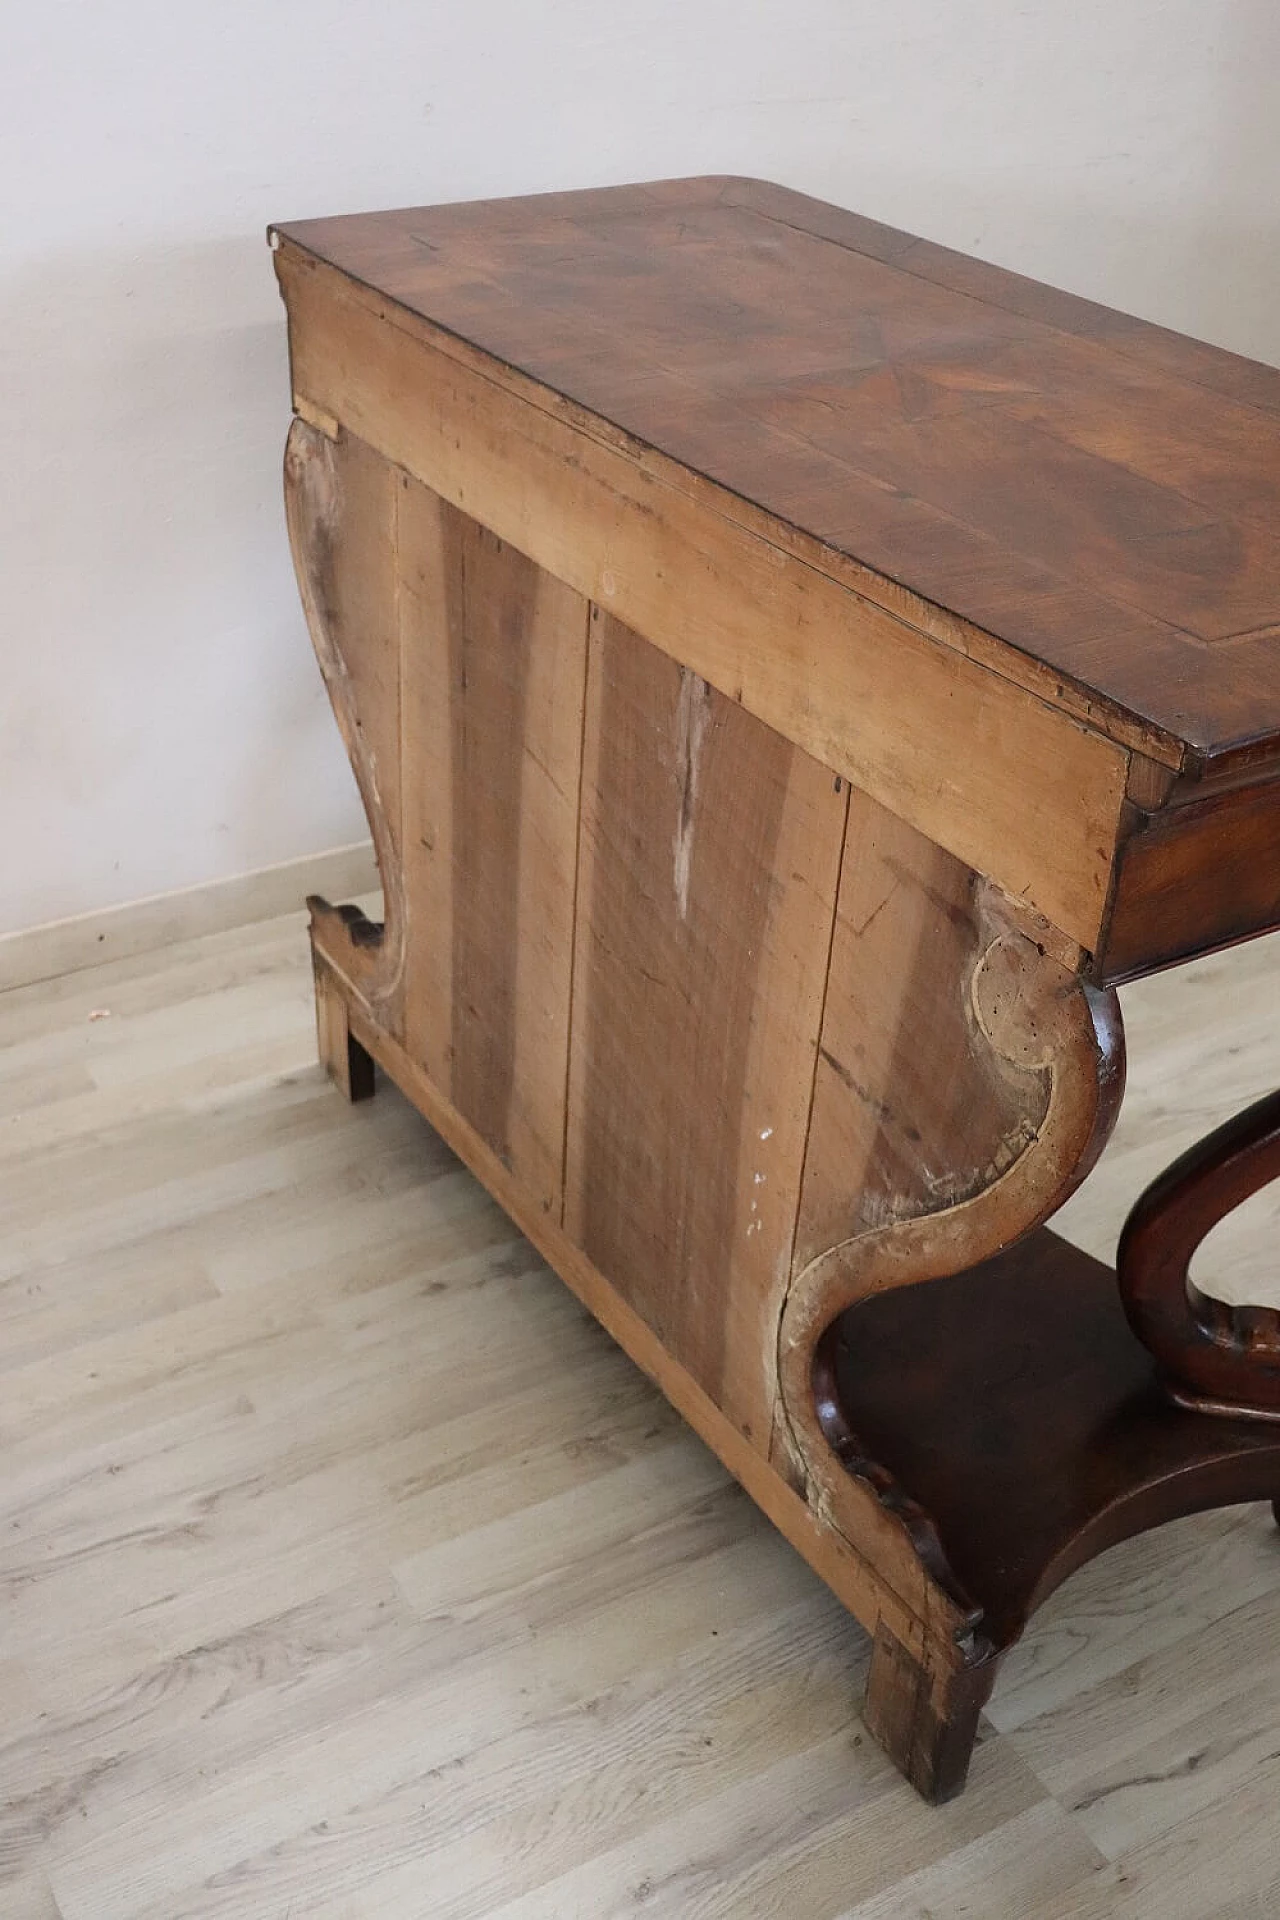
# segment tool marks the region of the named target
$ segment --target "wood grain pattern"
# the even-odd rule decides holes
[[[924,1573],[924,1649],[904,1645],[886,1626],[871,1673],[868,1721],[921,1792],[945,1799],[963,1787],[979,1712],[993,1684],[997,1649],[971,1588],[958,1578],[929,1501],[893,1467],[893,1456],[847,1426],[843,1396],[822,1355],[857,1301],[966,1269],[1019,1237],[1062,1202],[1100,1150],[1116,1117],[1123,1080],[1122,1035],[1114,1002],[1088,998],[1077,976],[1051,957],[1013,904],[868,798],[855,792],[850,803],[792,1274],[778,1320],[778,1383],[773,1458],[838,1534],[856,1541],[901,1579],[903,1548]],[[917,1405],[912,1430],[938,1445],[938,1433]],[[932,1348],[916,1322],[921,1352]]]
[[[871,1646],[827,1589],[717,1468],[698,1478],[704,1448],[546,1270],[392,1086],[348,1109],[317,1072],[305,923],[300,913],[0,995],[0,1204],[6,1213],[0,1297],[9,1434],[1,1495],[5,1720],[0,1745],[0,1911],[16,1920],[175,1920],[176,1915],[441,1920],[497,1911],[620,1920],[644,1904],[683,1920],[696,1899],[725,1914],[899,1920],[971,1910],[987,1920],[1245,1920],[1268,1912],[1274,1886],[1280,1558],[1265,1505],[1201,1514],[1117,1548],[1069,1580],[1004,1665],[966,1796],[941,1812],[924,1806],[859,1725],[853,1701]],[[1121,989],[1134,1056],[1129,1101],[1111,1150],[1070,1206],[1073,1234],[1103,1249],[1152,1163],[1280,1080],[1271,941]],[[650,1523],[641,1540],[617,1542],[625,1474]],[[494,1584],[507,1544],[526,1551],[518,1584]],[[451,1625],[434,1605],[453,1540]],[[1267,1229],[1251,1251],[1274,1287]]]
[[[1191,1280],[1190,1267],[1204,1242],[1225,1217],[1280,1178],[1280,1093],[1273,1092],[1221,1126],[1173,1163],[1139,1196],[1121,1234],[1116,1259],[1118,1290],[1130,1327],[1157,1362],[1166,1391],[1180,1406],[1274,1423],[1280,1422],[1280,1315],[1266,1306],[1231,1304]]]
[[[291,526],[313,634],[384,851],[385,928],[354,907],[312,908],[322,1056],[349,1096],[366,1091],[377,1059],[876,1635],[866,1721],[925,1795],[958,1793],[997,1663],[1053,1572],[1129,1530],[1206,1499],[1259,1491],[1269,1440],[1218,1455],[1187,1425],[1173,1471],[1146,1485],[1111,1414],[1110,1340],[1053,1376],[1058,1295],[1068,1319],[1098,1292],[1075,1255],[1015,1312],[1020,1257],[1004,1253],[1069,1195],[1105,1141],[1120,1099],[1124,1048],[1113,992],[1112,918],[1131,973],[1160,961],[1175,913],[1134,936],[1129,846],[1146,840],[1205,902],[1200,944],[1222,937],[1200,811],[1255,803],[1280,762],[1280,732],[1249,662],[1278,627],[1266,510],[1275,422],[1148,368],[1129,337],[1115,365],[1099,340],[888,260],[818,213],[807,225],[703,183],[692,193],[467,212],[356,222],[357,254],[335,265],[288,238],[280,251],[299,414],[287,461]],[[956,1512],[987,1491],[983,1437],[1000,1413],[1017,1429],[1005,1448],[1046,1496],[1040,1531],[1008,1479],[1013,1544],[950,1554]],[[1064,1412],[1039,1451],[1018,1439],[1017,1370],[996,1335],[1047,1360]],[[1071,667],[1018,610],[1064,605],[1087,591],[1102,614]],[[863,497],[895,502],[897,534],[931,556],[892,575],[832,522],[853,513],[874,550],[885,528]],[[931,1355],[930,1285],[977,1304],[977,1322]],[[1108,1441],[1096,1472],[1057,1440],[1092,1420],[1096,1379]],[[858,1325],[891,1329],[869,1382],[841,1359]],[[1097,1514],[1057,1508],[1082,1476],[1105,1495]],[[976,577],[1000,617],[979,630],[964,607]],[[446,1609],[462,1587],[449,1553],[431,1558]],[[1002,1387],[984,1411],[981,1368],[988,1349]],[[1263,895],[1249,894],[1236,934],[1259,924]]]
[[[810,565],[794,565],[771,533],[738,525],[712,493],[649,471],[622,446],[587,435],[386,320],[387,309],[329,269],[279,257],[290,313],[295,394],[334,415],[387,456],[842,776],[875,795],[961,859],[1032,903],[1069,936],[1091,950],[1099,938],[1125,787],[1127,759],[1118,745]]]
[[[922,1660],[903,1645],[883,1621],[876,1629],[863,1709],[864,1722],[916,1788],[930,1803],[941,1804],[955,1797],[966,1783],[980,1716],[996,1677],[995,1661],[983,1660],[971,1666],[938,1662],[931,1654]]]
[[[328,965],[321,964],[315,968],[315,996],[318,1057],[327,1074],[347,1100],[353,1103],[371,1098],[375,1090],[372,1060],[350,1033],[347,1001]]]
[[[1121,841],[1112,909],[1096,967],[1099,979],[1122,980],[1280,926],[1280,781],[1255,786],[1247,785],[1197,797],[1197,788],[1171,796],[1169,805],[1136,813]]]
[[[1005,671],[1018,677],[1015,654],[1031,658],[1203,760],[1280,752],[1280,660],[1273,646],[1253,650],[1249,671],[1213,643],[1280,623],[1280,569],[1269,530],[1280,495],[1280,374],[762,182],[715,179],[301,223],[282,230],[287,242],[373,286],[399,309],[451,332],[790,525],[1006,643]]]
[[[862,793],[854,793],[850,806],[796,1247],[798,1268],[839,1243],[913,1215],[952,1208],[991,1184],[1037,1139],[1049,1107],[1049,1083],[1045,1073],[997,1054],[976,1024],[967,986],[994,930],[976,875]]]
[[[403,1016],[403,978],[406,944],[400,797],[400,660],[397,633],[396,487],[393,472],[374,450],[352,435],[333,436],[300,418],[290,428],[285,457],[285,505],[296,574],[312,641],[368,818],[383,887],[384,925],[381,932],[369,924],[358,942],[320,906],[316,937],[336,957],[353,989],[396,1030]]]
[[[703,1439],[783,1535],[827,1583],[855,1617],[871,1627],[883,1619],[909,1649],[923,1659],[929,1635],[952,1624],[945,1603],[937,1607],[928,1577],[904,1536],[890,1534],[886,1549],[871,1559],[837,1533],[773,1469],[756,1439],[748,1440],[684,1366],[672,1356],[643,1319],[543,1209],[535,1207],[482,1140],[392,1037],[357,1013],[353,1026],[359,1040],[517,1224],[575,1295]],[[621,1524],[629,1534],[632,1522],[623,1516]]]
[[[592,630],[574,998],[565,1225],[570,1237],[745,1436],[767,1452],[775,1388],[774,1329],[790,1263],[848,790],[844,782],[607,615],[595,614]]]
[[[558,1219],[561,1208],[587,619],[587,603],[518,552],[403,474],[398,474],[400,597],[399,644],[403,657],[404,885],[410,934],[404,1042],[462,1114]]]
[[[1113,1272],[1046,1229],[970,1272],[867,1301],[849,1313],[831,1335],[825,1357],[842,1411],[860,1443],[935,1520],[948,1561],[982,1610],[982,1632],[999,1649],[1017,1639],[1034,1607],[1085,1560],[1116,1541],[1203,1507],[1269,1498],[1280,1479],[1280,1428],[1248,1419],[1186,1417],[1163,1392],[1156,1364],[1127,1328]]]
[[[1096,1159],[1116,1118],[1124,1082],[1123,1034],[1114,996],[1089,994],[1077,976],[1046,952],[1017,908],[878,808],[851,805],[794,1268],[780,1331],[780,1376],[793,1445],[809,1470],[830,1477],[810,1395],[810,1370],[818,1336],[848,1306],[871,1293],[966,1269],[1018,1237],[1060,1205]]]

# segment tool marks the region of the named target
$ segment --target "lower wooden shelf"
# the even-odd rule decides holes
[[[1130,1332],[1121,1308],[1113,1270],[1042,1228],[1007,1252],[963,1274],[875,1296],[847,1311],[829,1331],[818,1356],[818,1386],[828,1433],[849,1470],[872,1478],[885,1501],[923,1510],[918,1525],[931,1532],[953,1582],[982,1614],[974,1637],[998,1653],[1018,1638],[1034,1608],[1073,1570],[1109,1546],[1163,1522],[1198,1510],[1280,1495],[1280,1424],[1184,1411],[1165,1397],[1151,1358]]]

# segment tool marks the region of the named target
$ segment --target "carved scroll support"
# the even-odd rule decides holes
[[[857,1351],[859,1326],[880,1301],[917,1299],[1017,1242],[1057,1208],[1089,1170],[1111,1131],[1124,1086],[1123,1032],[1115,995],[1090,990],[1066,957],[1057,957],[1034,918],[997,889],[940,863],[893,823],[871,816],[859,841],[837,933],[823,1046],[824,1077],[814,1121],[824,1188],[838,1189],[840,1152],[853,1148],[845,1172],[851,1234],[822,1246],[840,1207],[822,1202],[807,1209],[823,1229],[792,1273],[778,1332],[779,1439],[775,1450],[824,1526],[875,1558],[921,1625],[911,1646],[882,1621],[876,1627],[864,1719],[899,1766],[929,1799],[947,1799],[962,1787],[979,1719],[1005,1646],[934,1512],[890,1456],[865,1443],[841,1375],[840,1346]],[[892,970],[912,980],[898,1007],[896,1038],[885,1046],[867,993]],[[920,1313],[917,1352],[928,1350],[928,1310]]]
[[[1026,1124],[1006,1164],[955,1205],[920,1209],[832,1245],[793,1275],[779,1329],[779,1379],[781,1403],[796,1456],[811,1487],[839,1500],[846,1476],[833,1470],[836,1457],[847,1467],[856,1445],[824,1401],[818,1359],[824,1332],[847,1310],[882,1292],[956,1274],[995,1254],[1030,1231],[1058,1208],[1091,1169],[1111,1132],[1123,1094],[1125,1061],[1122,1023],[1116,994],[1090,988],[1042,948],[1006,897],[989,887],[979,897],[980,924],[985,934],[967,980],[956,981],[955,993],[965,999],[976,1054],[985,1049],[1009,1078],[1040,1084],[1038,1121]]]
[[[1116,1270],[1079,1251],[1042,1224],[1083,1178],[1107,1139],[1123,1092],[1123,1035],[1115,996],[1093,992],[1012,902],[977,880],[967,896],[957,879],[944,894],[922,859],[913,872],[917,906],[896,933],[900,972],[917,976],[894,1042],[878,1056],[860,992],[883,971],[888,934],[860,900],[836,940],[854,954],[827,1005],[824,1045],[857,1119],[838,1134],[840,1145],[877,1141],[870,1157],[847,1159],[849,1235],[811,1242],[792,1274],[779,1331],[778,1378],[788,1461],[821,1523],[876,1559],[919,1625],[912,1638],[876,1622],[864,1720],[923,1794],[937,1801],[961,1790],[982,1709],[1005,1654],[1047,1594],[1085,1561],[1126,1537],[1201,1508],[1275,1497],[1280,1486],[1280,1312],[1212,1300],[1189,1280],[1190,1260],[1212,1226],[1280,1173],[1280,1093],[1260,1102],[1182,1158],[1140,1199],[1123,1234]],[[860,959],[855,949],[878,932],[886,946]],[[877,826],[899,872],[903,845]],[[871,891],[874,905],[890,862],[882,858]],[[824,1200],[823,1226],[840,1216]],[[827,1154],[823,1185],[837,1184]]]
[[[384,922],[373,922],[356,906],[335,907],[317,896],[309,899],[313,945],[354,992],[371,1017],[394,1033],[400,1024],[406,945],[405,887],[399,837],[399,705],[395,546],[396,514],[395,474],[381,458],[349,436],[329,433],[296,417],[288,435],[284,466],[286,518],[300,594],[312,642],[367,817],[383,887]]]
[[[1225,1417],[1280,1422],[1280,1311],[1266,1306],[1228,1303],[1203,1292],[1190,1278],[1190,1262],[1205,1237],[1226,1216],[1263,1187],[1280,1178],[1280,1095],[1277,1091],[1224,1124],[1174,1162],[1141,1196],[1125,1224],[1117,1255],[1117,1278],[1124,1310],[1132,1330],[1156,1360],[1168,1395],[1181,1406]]]

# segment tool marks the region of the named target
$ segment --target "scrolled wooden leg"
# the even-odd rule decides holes
[[[1209,1135],[1170,1166],[1139,1198],[1123,1230],[1117,1256],[1117,1276],[1123,1307],[1133,1332],[1155,1358],[1170,1396],[1181,1405],[1221,1416],[1280,1422],[1280,1310],[1249,1304],[1231,1305],[1202,1292],[1189,1277],[1189,1266],[1198,1247],[1214,1226],[1258,1190],[1280,1177],[1280,1091],[1262,1099]]]
[[[999,1662],[993,1657],[971,1666],[955,1664],[955,1649],[948,1649],[949,1658],[933,1662],[914,1653],[882,1622],[876,1634],[863,1711],[864,1724],[923,1798],[937,1805],[956,1796],[964,1788],[981,1713],[993,1687]]]
[[[316,1020],[319,1059],[331,1079],[348,1100],[354,1103],[372,1097],[375,1090],[374,1063],[372,1057],[350,1032],[347,1003],[337,982],[326,967],[317,965],[315,979]]]
[[[303,606],[316,654],[366,811],[382,883],[385,923],[372,922],[357,908],[310,899],[313,948],[325,954],[381,1027],[397,1032],[403,993],[407,932],[404,872],[399,836],[399,679],[385,671],[386,660],[395,658],[397,575],[384,530],[391,524],[399,478],[387,462],[362,443],[343,434],[334,439],[302,419],[294,419],[284,456],[286,517]]]

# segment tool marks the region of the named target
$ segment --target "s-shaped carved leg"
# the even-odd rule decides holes
[[[361,442],[340,432],[335,439],[299,417],[290,428],[284,467],[286,517],[299,588],[310,635],[368,819],[383,888],[385,923],[373,923],[356,906],[332,906],[319,898],[310,899],[312,947],[318,963],[326,959],[354,1003],[380,1027],[395,1035],[401,1029],[406,943],[406,901],[400,835],[399,703],[396,551],[397,478],[384,459]],[[340,1084],[364,1085],[363,1068],[352,1075],[333,1066],[342,1051],[336,1044],[327,1052],[322,1030],[321,1054]]]
[[[893,1628],[883,1614],[866,1622],[876,1639],[865,1714],[868,1726],[923,1795],[939,1800],[959,1791],[1002,1647],[986,1630],[983,1608],[952,1563],[950,1542],[925,1500],[864,1439],[847,1414],[831,1331],[846,1326],[855,1362],[860,1318],[879,1299],[918,1298],[1022,1236],[1067,1196],[1107,1137],[1123,1084],[1123,1046],[1114,996],[1092,993],[1018,905],[866,803],[860,802],[841,888],[795,1265],[779,1326],[780,1451],[822,1523],[871,1560],[908,1610]],[[928,1312],[921,1314],[917,1354],[929,1340]]]
[[[919,1789],[933,1799],[958,1789],[981,1705],[1000,1659],[1045,1597],[1076,1568],[1114,1543],[1179,1516],[1240,1501],[1275,1500],[1280,1480],[1280,1313],[1218,1302],[1191,1286],[1187,1267],[1205,1234],[1231,1209],[1280,1173],[1280,1095],[1273,1095],[1221,1129],[1168,1170],[1140,1200],[1123,1237],[1118,1273],[1042,1226],[998,1250],[967,1240],[974,1265],[938,1257],[976,1227],[985,1235],[999,1184],[943,1213],[872,1229],[804,1274],[815,1321],[843,1301],[817,1340],[808,1377],[794,1355],[790,1410],[799,1405],[811,1497],[852,1540],[871,1538],[854,1495],[873,1500],[906,1549],[895,1577],[927,1576],[910,1646],[878,1645],[868,1694],[867,1721]],[[1078,983],[1056,1002],[1050,975],[1023,953],[1028,973],[1004,1012],[1017,1016],[1003,1029],[978,984],[979,1025],[994,1046],[1022,1032],[1047,1044],[1044,1070],[1065,1077],[1061,1122],[1087,1113],[1087,1053],[1070,1036],[1082,1004],[1105,1014]],[[1020,1169],[1024,1199],[1054,1162],[1065,1179],[1073,1141],[1089,1157],[1075,1120],[1058,1137],[1064,1152],[1037,1166],[1033,1156],[1053,1126],[1053,1095]],[[1107,1045],[1096,1049],[1097,1114],[1106,1128]],[[826,1455],[804,1424],[806,1385]]]
[[[1280,1310],[1251,1304],[1232,1305],[1204,1293],[1190,1280],[1189,1265],[1200,1243],[1223,1218],[1280,1175],[1280,1095],[1277,1091],[1225,1123],[1173,1163],[1139,1198],[1123,1230],[1117,1256],[1117,1280],[1129,1325],[1158,1363],[1169,1396],[1184,1407],[1225,1417],[1280,1422]]]

